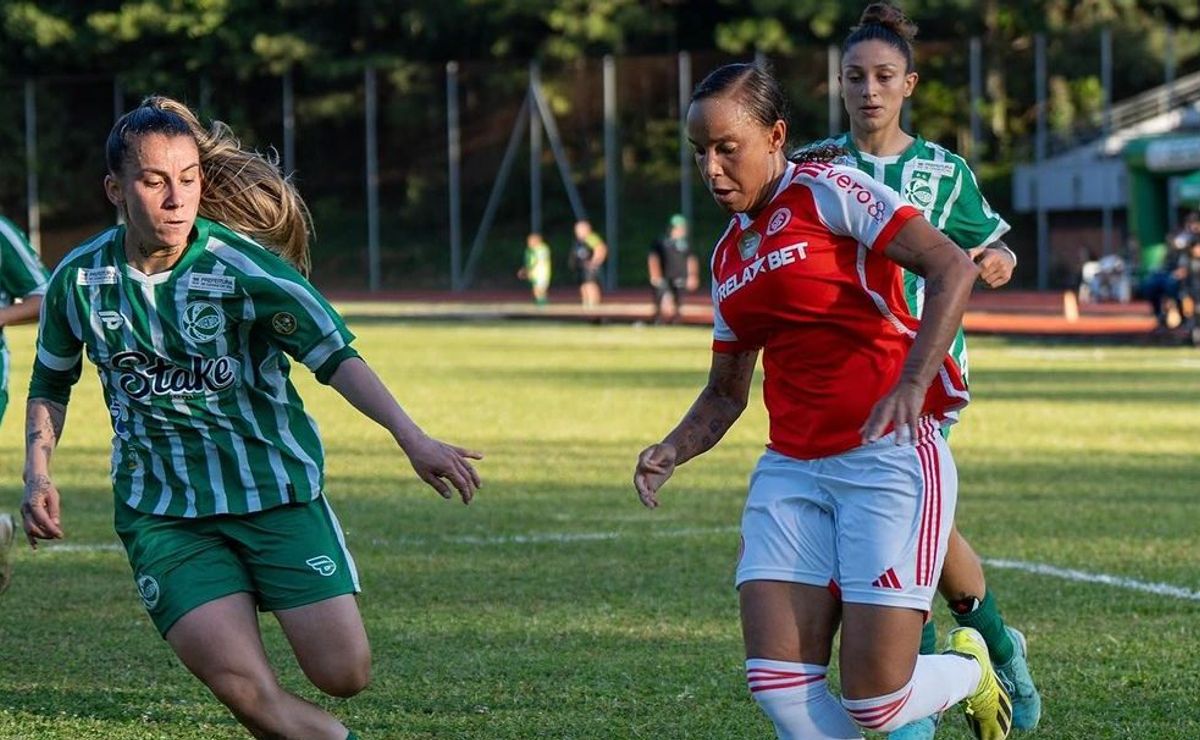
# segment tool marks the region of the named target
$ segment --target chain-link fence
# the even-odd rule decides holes
[[[383,291],[451,287],[447,67],[412,63],[374,70],[378,260],[372,265],[367,112],[371,90],[361,65],[349,64],[279,77],[198,80],[142,91],[110,76],[0,81],[0,211],[27,227],[34,213],[43,256],[50,265],[87,236],[110,226],[116,214],[102,193],[103,142],[117,114],[151,91],[179,97],[209,116],[227,121],[247,145],[280,152],[315,215],[314,272],[316,283],[330,289],[366,289],[372,268]],[[589,219],[603,232],[608,205],[616,208],[617,283],[629,286],[645,282],[645,250],[672,213],[689,210],[694,216],[693,240],[702,255],[716,239],[727,220],[707,199],[691,165],[681,170],[681,58],[671,55],[619,57],[613,61],[617,153],[606,157],[603,59],[540,68],[542,92],[554,116],[570,176]],[[528,130],[512,132],[531,80],[527,63],[477,60],[458,63],[462,261],[472,247],[510,136],[519,136],[519,153],[496,204],[494,224],[478,247],[472,287],[517,287],[515,273],[533,216]],[[975,159],[986,195],[1003,212],[1009,202],[1011,160],[1030,159],[1035,105],[1032,52],[1026,47],[995,49],[984,43],[980,78],[985,89],[1001,81],[1008,103],[999,109],[992,89],[977,103],[979,142],[972,138],[969,43],[927,43],[918,50],[921,80],[907,119],[913,129]],[[1058,35],[1049,39],[1050,91],[1048,113],[1056,148],[1077,140],[1099,121],[1099,34]],[[815,46],[771,62],[792,104],[791,135],[796,144],[824,137],[846,125],[839,101],[830,102],[829,49]],[[544,142],[540,163],[542,229],[552,247],[557,275],[563,277],[574,214],[559,176],[553,149]],[[1139,52],[1145,45],[1117,39],[1113,64],[1127,67],[1115,100],[1161,80],[1162,69]],[[732,57],[706,51],[690,54],[691,86]],[[27,100],[33,100],[36,157],[26,158]],[[1031,229],[1018,230],[1011,239],[1024,258],[1034,259]],[[606,161],[616,161],[615,194],[606,193]],[[692,205],[683,203],[681,172],[689,179]],[[36,189],[36,209],[30,208],[31,182]]]

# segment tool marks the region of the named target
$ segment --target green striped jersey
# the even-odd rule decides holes
[[[218,223],[197,218],[192,240],[175,266],[168,272],[146,275],[129,266],[124,255],[124,226],[108,230],[69,253],[54,271],[43,305],[30,397],[67,403],[70,387],[79,377],[83,350],[98,370],[114,431],[111,470],[115,491],[130,507],[151,514],[186,517],[249,513],[316,497],[323,488],[323,448],[315,422],[308,416],[289,378],[289,355],[307,366],[325,383],[341,361],[356,354],[350,346],[353,336],[333,309],[296,270],[258,244]]]
[[[858,151],[849,132],[826,142],[836,144],[849,152],[857,167],[901,194],[904,200],[920,210],[927,220],[965,250],[992,243],[1010,230],[1009,224],[993,211],[981,192],[973,172],[963,158],[941,146],[917,136],[909,147],[900,155],[881,157]],[[919,317],[923,309],[924,279],[905,270],[904,277],[906,299],[913,314]],[[961,327],[951,348],[951,353],[966,378],[968,369],[965,338]]]
[[[11,306],[15,298],[22,298],[44,294],[47,285],[48,273],[25,236],[13,222],[0,215],[0,308]],[[0,353],[3,353],[3,379],[7,379],[8,352],[1,328],[0,331]]]

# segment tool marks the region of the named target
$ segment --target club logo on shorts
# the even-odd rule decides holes
[[[337,571],[337,564],[329,557],[325,555],[322,555],[307,559],[306,564],[313,568],[320,575],[326,577],[332,576]]]
[[[157,606],[161,594],[159,585],[154,577],[147,575],[141,575],[136,580],[136,584],[144,607],[148,610],[152,610]]]
[[[181,315],[180,328],[183,334],[194,342],[199,343],[212,341],[224,331],[226,321],[224,313],[214,304],[202,301],[195,301],[187,304]]]
[[[97,312],[97,316],[106,330],[114,331],[120,329],[125,322],[123,315],[116,311],[110,310],[102,310]]]
[[[748,229],[740,238],[738,244],[738,249],[740,254],[743,259],[748,259],[756,253],[762,241],[762,236],[754,231]]]
[[[274,315],[271,320],[272,326],[275,332],[281,335],[291,335],[297,330],[297,321],[293,314],[286,312],[279,312]]]
[[[933,191],[928,181],[914,178],[907,183],[904,187],[904,197],[910,203],[922,209],[928,208],[932,204],[934,196]]]
[[[790,222],[792,215],[789,209],[785,207],[779,209],[774,212],[769,220],[765,234],[771,236],[783,230]]]

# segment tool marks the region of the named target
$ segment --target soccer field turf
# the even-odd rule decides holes
[[[420,483],[388,437],[300,367],[294,375],[329,449],[327,492],[345,527],[366,589],[360,601],[374,650],[374,680],[368,691],[348,701],[325,699],[303,679],[273,618],[262,617],[265,639],[285,686],[329,708],[366,740],[390,738],[767,738],[771,728],[747,694],[732,575],[746,478],[765,440],[766,419],[756,388],[749,410],[716,450],[680,469],[664,491],[662,509],[648,512],[638,504],[630,483],[635,454],[677,422],[705,380],[709,357],[707,330],[517,324],[443,325],[357,322],[358,348],[430,434],[484,451],[484,487],[471,507],[442,500]],[[1001,562],[987,572],[1008,621],[1026,632],[1046,710],[1037,738],[1200,738],[1200,403],[1200,355],[1188,350],[1019,344],[977,339],[971,343],[974,402],[951,438],[961,475],[959,526],[984,556]],[[107,477],[110,428],[90,367],[75,392],[52,471],[64,498],[65,542],[32,552],[18,543],[15,582],[0,604],[0,738],[235,738],[247,736],[159,639],[144,613],[111,525],[112,499]],[[4,478],[0,508],[15,509],[21,489],[23,406],[33,332],[12,330],[14,399],[0,437]],[[938,737],[969,738],[957,709],[945,719]],[[934,610],[943,633],[950,622],[940,601]],[[1122,578],[1108,583],[1086,581],[1088,573]],[[1158,594],[1137,590],[1139,584],[1162,584]],[[1038,565],[1074,571],[1036,572]]]

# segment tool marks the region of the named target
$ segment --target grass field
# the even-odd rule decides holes
[[[360,601],[375,652],[374,683],[349,702],[323,699],[304,681],[271,617],[262,620],[267,643],[285,685],[328,707],[365,738],[763,738],[771,732],[745,690],[732,573],[745,480],[765,438],[765,417],[758,399],[718,449],[681,469],[654,513],[638,506],[630,482],[635,455],[677,421],[705,379],[709,356],[706,330],[509,324],[451,325],[358,322],[359,347],[418,421],[433,434],[484,450],[485,487],[471,507],[443,501],[418,483],[387,437],[301,371],[297,382],[329,446],[328,493],[346,528],[366,589]],[[984,556],[1178,586],[1186,591],[1173,597],[1008,568],[989,570],[1008,620],[1026,631],[1046,707],[1038,738],[1200,738],[1200,454],[1200,355],[1184,350],[1063,346],[975,340],[972,361],[974,403],[952,438],[961,473],[960,526]],[[246,737],[226,712],[180,665],[146,619],[111,525],[112,498],[107,479],[108,422],[91,369],[77,388],[53,470],[64,500],[65,547],[18,551],[15,582],[0,604],[0,738],[208,739]],[[23,403],[32,330],[11,331],[14,399],[0,437],[0,506],[13,509],[19,500]],[[945,722],[938,737],[967,738],[957,713]]]

